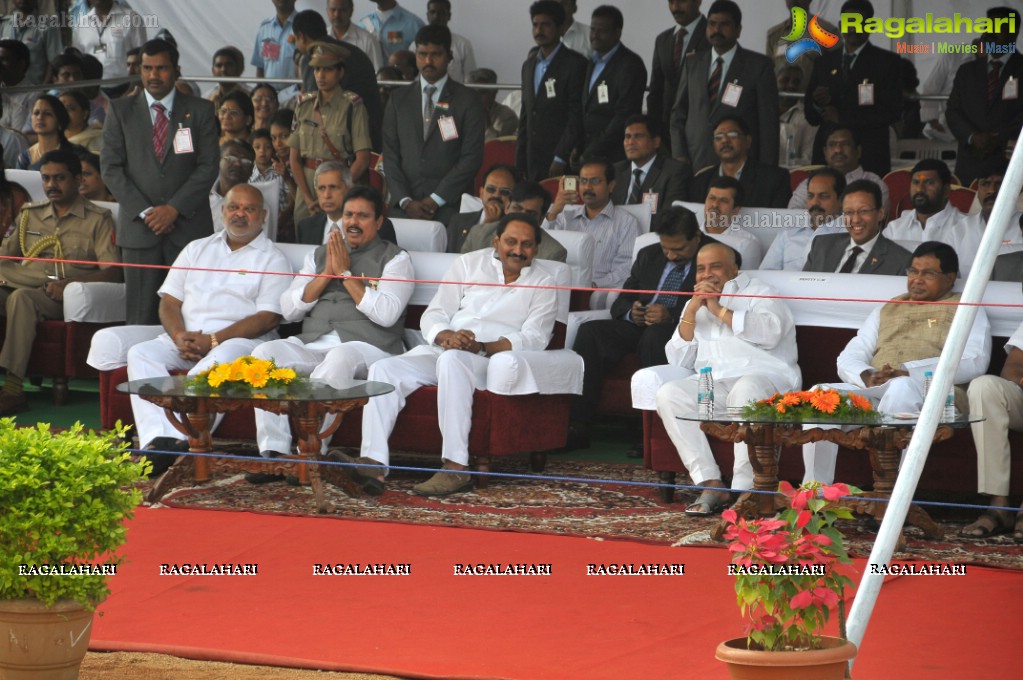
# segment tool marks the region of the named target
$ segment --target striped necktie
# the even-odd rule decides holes
[[[715,66],[710,76],[708,83],[708,96],[711,107],[717,102],[721,86],[722,79],[723,61],[723,57],[718,57],[715,61]]]
[[[155,118],[153,126],[153,146],[157,159],[162,163],[164,159],[166,151],[166,142],[169,129],[169,120],[166,115],[166,109],[163,104],[156,102],[151,106],[155,112]]]

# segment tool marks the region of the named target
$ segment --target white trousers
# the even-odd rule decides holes
[[[919,412],[923,402],[922,385],[908,376],[899,376],[886,383],[887,389],[880,400],[872,400],[876,409],[882,413]],[[804,474],[803,483],[815,481],[825,484],[833,484],[838,452],[838,444],[824,441],[803,444]],[[822,429],[832,429],[839,426],[818,426]],[[851,426],[844,429],[855,429]]]
[[[340,389],[350,386],[354,380],[365,379],[372,364],[391,355],[368,343],[357,341],[348,342],[332,347],[321,347],[306,345],[296,338],[269,341],[260,345],[252,352],[253,356],[263,359],[273,359],[278,366],[292,368],[300,374],[307,374],[313,379],[325,382],[335,388]],[[272,451],[286,453],[292,450],[293,440],[288,417],[257,408],[255,414],[257,447],[261,453]],[[325,419],[323,429],[329,429],[336,416],[329,413]],[[326,451],[330,441],[324,440],[321,446],[321,451]]]
[[[474,390],[486,388],[489,358],[461,350],[444,350],[431,346],[420,346],[403,355],[380,360],[369,368],[369,380],[392,384],[396,389],[388,394],[371,398],[363,412],[363,436],[361,455],[386,465],[390,462],[388,440],[407,397],[420,387],[434,385],[438,387],[437,401],[439,426],[443,438],[442,459],[466,466],[469,462],[468,442]]]
[[[701,431],[699,421],[680,420],[679,416],[697,412],[698,373],[683,379],[666,383],[659,388],[656,394],[656,406],[665,428],[693,481],[698,485],[708,480],[722,480],[722,475],[713,455],[706,435]],[[730,407],[744,406],[751,401],[766,398],[777,392],[788,389],[786,385],[776,383],[767,376],[756,374],[750,374],[737,379],[715,380],[714,385],[715,402]],[[734,461],[731,487],[737,489],[751,489],[753,484],[753,472],[748,455],[748,446],[744,443],[736,443],[734,447]]]
[[[242,356],[250,354],[261,341],[252,339],[234,338],[222,341],[197,363],[183,358],[171,338],[165,332],[152,340],[135,345],[128,350],[127,357],[128,379],[133,380],[169,376],[172,370],[188,370],[189,375],[194,375],[217,364],[228,363]],[[156,437],[169,437],[182,440],[186,438],[168,421],[163,408],[132,394],[131,401],[140,446],[145,446]],[[211,433],[222,419],[222,414],[217,414],[211,427]]]
[[[986,375],[973,379],[968,388],[969,407],[971,416],[985,419],[971,424],[974,441],[978,456],[978,492],[996,496],[1009,496],[1010,461],[1009,430],[1023,431],[1023,392],[1017,384],[997,376]]]

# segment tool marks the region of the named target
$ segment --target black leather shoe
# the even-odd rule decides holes
[[[258,485],[286,481],[285,475],[265,472],[251,472],[245,474],[245,481],[251,484]],[[279,452],[271,450],[259,452],[260,457],[266,459],[271,459],[280,457],[285,455]]]
[[[145,457],[151,462],[153,468],[149,476],[151,478],[161,475],[177,461],[178,457],[175,453],[162,453],[166,452],[174,452],[185,453],[189,451],[189,445],[187,441],[168,437],[156,437],[147,444]]]

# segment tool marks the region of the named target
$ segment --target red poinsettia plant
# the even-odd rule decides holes
[[[775,517],[750,520],[739,518],[734,510],[725,510],[723,517],[727,524],[725,536],[733,553],[731,570],[734,574],[737,601],[746,623],[747,648],[771,651],[790,651],[820,648],[823,631],[833,609],[838,608],[841,628],[844,623],[844,592],[853,582],[844,572],[851,561],[844,547],[843,535],[834,525],[836,520],[853,518],[850,509],[836,505],[842,497],[863,493],[860,489],[844,484],[823,485],[814,481],[797,488],[782,481],[778,490],[789,499],[789,506]]]

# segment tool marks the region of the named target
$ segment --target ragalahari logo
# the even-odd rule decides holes
[[[839,40],[839,36],[824,29],[820,24],[816,14],[808,23],[808,13],[804,8],[796,6],[791,8],[791,19],[792,31],[784,39],[792,43],[786,50],[786,58],[789,63],[795,62],[799,57],[808,52],[815,52],[819,55],[822,54],[822,47],[828,49],[835,46]],[[802,37],[808,29],[810,37]]]

